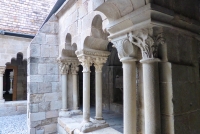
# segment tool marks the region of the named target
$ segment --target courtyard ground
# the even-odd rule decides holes
[[[27,114],[23,114],[21,115],[6,116],[0,117],[0,134],[27,134]]]

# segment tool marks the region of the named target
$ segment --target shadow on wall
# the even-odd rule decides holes
[[[6,63],[6,68],[5,73],[3,79],[3,85],[4,97],[5,101],[25,100],[27,100],[27,60],[25,59],[23,59],[23,53],[19,52],[18,54],[17,52],[16,58],[12,58],[11,61],[11,62]]]

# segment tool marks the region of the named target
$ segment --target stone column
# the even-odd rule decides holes
[[[12,94],[13,94],[13,89],[12,88],[13,84],[13,80],[14,72],[10,72],[10,88],[9,93]]]
[[[136,59],[131,58],[127,57],[126,58],[122,58],[121,61],[123,64],[123,95],[124,101],[123,105],[124,109],[124,134],[132,134],[133,132],[136,133],[136,121],[137,117],[136,110],[137,109],[136,106],[136,62],[135,64]]]
[[[160,103],[159,92],[159,88],[158,69],[158,63],[159,59],[153,58],[151,59],[145,59],[141,60],[141,63],[143,63],[143,80],[144,86],[143,84],[144,90],[144,102],[145,112],[144,110],[145,116],[145,134],[152,133],[156,134],[160,134],[161,130],[160,125]]]
[[[159,34],[155,36],[153,34],[154,32],[152,28],[148,29],[144,29],[136,32],[130,32],[129,35],[129,41],[131,42],[140,48],[142,53],[142,57],[143,59],[139,62],[143,63],[143,78],[144,96],[145,126],[145,134],[160,134],[161,132],[160,110],[160,100],[159,95],[160,97],[159,90],[159,84],[158,71],[159,73],[158,66],[158,62],[161,61],[157,58],[158,50],[158,45],[163,44],[164,44],[165,41],[161,34]]]
[[[3,75],[5,71],[5,67],[3,66],[2,66],[0,68],[0,103],[4,103],[5,101],[3,97]]]
[[[61,114],[61,116],[65,116],[63,115],[62,114],[64,114],[67,110],[68,112],[67,105],[67,78],[69,69],[69,65],[68,63],[60,62],[59,65],[61,76],[62,82],[61,80],[62,84],[61,82],[62,87],[61,85],[62,89],[62,107],[60,115]]]
[[[124,128],[124,134],[136,134],[137,132],[136,127],[137,117],[136,110],[137,112],[136,101],[136,62],[135,64],[136,58],[134,58],[137,54],[137,49],[135,49],[133,45],[128,40],[127,36],[125,36],[119,39],[116,39],[116,41],[113,41],[114,45],[116,48],[118,52],[118,57],[119,55],[120,60],[123,64],[123,104]]]
[[[86,123],[90,121],[90,70],[91,62],[91,58],[86,56],[80,56],[82,57],[78,57],[79,61],[80,61],[82,66],[83,66],[83,123]]]
[[[104,119],[103,118],[102,113],[102,69],[103,63],[105,63],[107,59],[108,58],[99,58],[101,57],[97,58],[94,60],[95,72],[95,86],[96,104],[95,108],[96,106],[96,114],[95,119],[100,120]]]
[[[77,76],[78,78],[77,73],[79,70],[78,65],[80,64],[78,63],[72,63],[71,68],[72,75],[73,81],[73,110],[78,110],[78,95],[79,97],[78,92],[78,83]]]

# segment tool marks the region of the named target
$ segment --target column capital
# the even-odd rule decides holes
[[[1,75],[2,77],[5,72],[6,67],[4,66],[0,66],[0,77]]]
[[[163,37],[163,33],[160,33],[156,35],[153,35],[153,28],[148,28],[146,29],[142,29],[137,31],[129,32],[128,37],[130,42],[137,46],[141,49],[143,60],[147,59],[158,58],[158,46],[161,44],[165,44],[165,39]]]
[[[90,72],[90,67],[92,64],[92,58],[88,56],[83,55],[79,57],[78,56],[79,62],[80,60],[82,67],[83,65],[83,72]]]
[[[133,46],[133,45],[129,40],[128,35],[124,35],[124,36],[119,37],[112,40],[112,44],[113,43],[115,48],[116,48],[118,52],[118,56],[120,60],[120,61],[124,58],[134,58],[134,60],[137,55],[137,48]]]
[[[102,67],[105,62],[106,64],[107,58],[108,57],[95,57],[97,58],[93,58],[94,65],[95,67],[95,71],[98,72],[102,72]]]
[[[71,70],[72,74],[77,74],[78,70],[79,72],[79,67],[77,67],[81,64],[78,62],[73,62],[71,65]]]
[[[63,75],[66,74],[68,74],[69,70],[70,63],[66,62],[64,62],[58,61],[60,73]]]

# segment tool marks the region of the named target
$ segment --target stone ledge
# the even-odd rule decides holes
[[[27,112],[27,101],[7,101],[9,102],[1,103],[0,104],[0,112],[1,110],[0,114],[0,118],[2,116],[10,116],[15,115],[26,114]]]
[[[80,126],[81,128],[82,116],[78,115],[79,116],[74,116],[74,120],[71,118],[58,118],[57,130],[58,134],[72,134],[70,133],[77,134],[123,134],[114,129],[108,126],[103,128],[99,128],[101,127],[95,129],[90,132],[81,132],[79,128]],[[91,119],[92,122],[95,119]],[[104,120],[103,122],[105,122]]]
[[[108,128],[110,130],[109,133],[120,134],[122,134],[121,133],[115,130],[108,126],[110,125],[103,120],[97,120],[90,118],[90,120],[91,122],[86,123],[82,123],[82,115],[76,115],[69,118],[59,117],[58,120],[58,132],[59,134],[63,134],[66,133],[66,134],[74,132],[72,133],[77,134],[82,134],[86,133],[91,134],[99,134],[103,132],[107,132]]]

